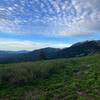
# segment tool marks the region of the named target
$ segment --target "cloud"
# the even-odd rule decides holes
[[[43,48],[48,47],[61,48],[68,47],[72,44],[65,44],[61,43],[63,44],[59,43],[61,44],[55,43],[48,43],[38,42],[26,41],[12,40],[7,40],[3,39],[1,40],[0,41],[0,50],[8,50],[12,51],[25,50],[31,50]]]
[[[76,33],[75,32],[76,35],[80,33],[80,34],[84,33],[82,34],[93,34],[98,32],[99,34],[100,30],[100,11],[99,0],[91,0],[93,1],[89,0],[73,0],[73,4],[76,10],[77,15],[74,19],[72,25],[71,23],[72,30],[75,30],[76,28]],[[72,33],[73,34],[73,31]]]
[[[100,33],[100,11],[99,0],[19,0],[21,1],[13,0],[3,0],[0,4],[0,32],[16,34],[37,34],[53,36],[74,36],[90,34]]]

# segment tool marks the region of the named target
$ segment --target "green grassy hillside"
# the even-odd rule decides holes
[[[100,100],[100,54],[96,54],[98,55],[84,57],[78,58],[66,59],[46,60],[35,62],[20,63],[12,64],[1,64],[0,67],[0,100],[90,100],[88,99],[95,100]]]

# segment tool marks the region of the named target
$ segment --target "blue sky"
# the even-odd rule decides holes
[[[74,43],[81,41],[90,40],[99,40],[100,38],[100,11],[99,0],[0,0],[0,50],[32,50],[45,47],[50,47],[48,46],[55,47],[59,47],[61,48],[69,46]]]

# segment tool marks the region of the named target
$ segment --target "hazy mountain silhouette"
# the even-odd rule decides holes
[[[33,61],[45,59],[49,59],[62,58],[78,57],[82,56],[91,55],[96,53],[100,53],[100,40],[93,40],[95,41],[90,41],[80,42],[72,45],[71,47],[62,49],[57,48],[53,48],[47,47],[49,48],[44,48],[28,52],[28,51],[23,52],[21,51],[17,52],[13,52],[9,51],[10,52],[5,51],[7,52],[3,51],[0,51],[0,63],[11,63],[18,62],[29,61]]]

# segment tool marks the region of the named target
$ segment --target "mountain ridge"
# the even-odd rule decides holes
[[[79,57],[83,56],[92,55],[96,53],[100,53],[100,40],[93,40],[89,41],[79,42],[72,45],[72,46],[61,49],[57,48],[50,48],[52,47],[43,48],[31,51],[25,52],[16,52],[18,53],[11,56],[6,56],[5,58],[1,57],[0,59],[0,63],[9,63],[29,61],[34,61],[46,59],[50,59],[63,58]]]

